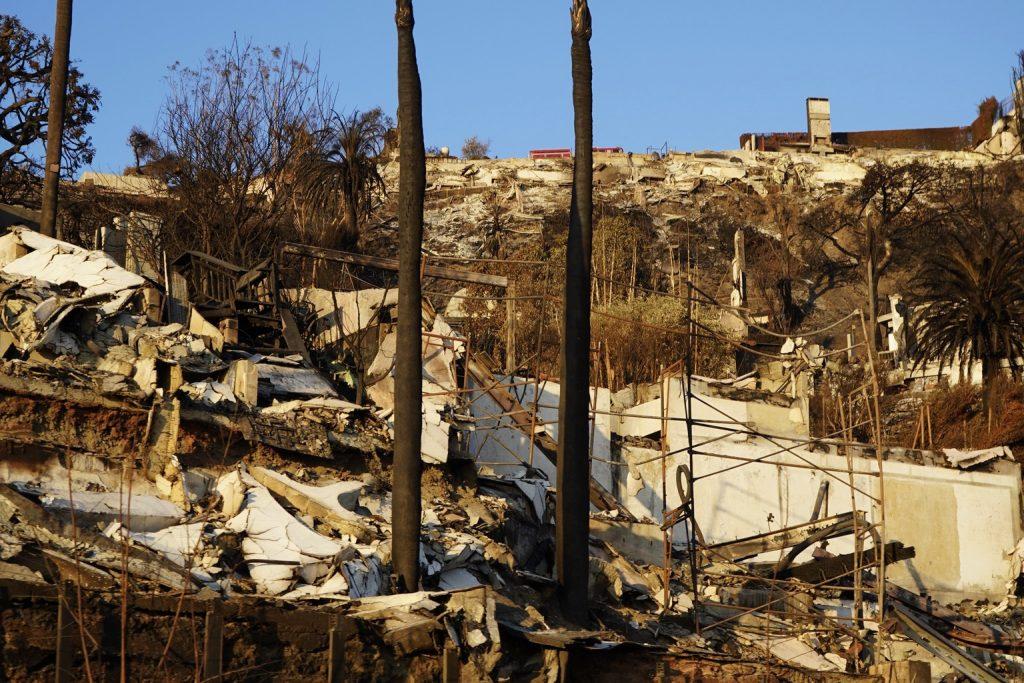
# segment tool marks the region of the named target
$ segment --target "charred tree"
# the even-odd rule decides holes
[[[72,0],[57,0],[55,29],[50,80],[50,93],[48,113],[45,168],[40,224],[42,234],[51,236],[55,235],[59,179],[60,175],[61,149],[65,117],[65,110],[69,64],[69,51],[72,20]]]
[[[589,536],[589,443],[588,424],[590,357],[590,328],[593,156],[592,103],[592,69],[590,48],[591,18],[587,0],[572,0],[571,11],[572,46],[571,51],[575,139],[573,182],[566,253],[566,270],[561,357],[561,386],[559,410],[556,518],[556,565],[560,599],[565,616],[580,625],[588,621]]]
[[[413,34],[414,21],[412,0],[396,0],[396,22],[398,37],[398,75],[400,144],[399,217],[399,286],[395,382],[393,494],[393,564],[399,592],[419,590],[419,541],[421,514],[421,441],[422,379],[421,286],[420,279],[424,197],[426,178],[422,114],[422,95]]]

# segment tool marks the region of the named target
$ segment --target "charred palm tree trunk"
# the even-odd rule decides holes
[[[592,71],[590,47],[591,21],[587,0],[571,0],[572,46],[571,50],[575,136],[574,178],[568,231],[561,357],[561,386],[559,412],[556,518],[556,565],[560,599],[565,616],[579,625],[588,621],[589,535],[589,440],[588,436],[590,316],[591,279],[593,148],[592,115]]]
[[[55,236],[58,193],[67,86],[67,78],[69,67],[69,52],[72,18],[72,0],[57,0],[54,40],[52,53],[44,178],[40,224],[42,234]]]
[[[991,433],[993,417],[993,404],[995,395],[996,385],[999,375],[999,360],[989,353],[982,355],[982,408],[986,419],[987,427],[987,432]]]
[[[351,183],[345,203],[345,224],[343,228],[340,243],[342,248],[345,249],[355,246],[358,241],[359,235],[359,220],[358,215],[359,205],[359,188],[355,186],[354,179]]]
[[[425,158],[423,138],[421,91],[413,34],[414,22],[412,0],[396,0],[396,21],[398,37],[398,73],[400,144],[399,219],[399,288],[395,382],[393,492],[393,563],[399,592],[411,592],[419,589],[419,539],[421,515],[420,481],[421,477],[421,403],[422,399],[421,320],[421,289],[420,278],[424,196],[425,190]]]

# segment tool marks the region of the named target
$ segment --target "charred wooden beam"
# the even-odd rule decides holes
[[[852,533],[853,528],[854,514],[848,512],[823,519],[771,532],[707,546],[705,552],[709,559],[720,559],[728,561],[736,561],[756,556],[762,553],[792,547],[820,534],[822,540]],[[868,526],[863,512],[857,512],[858,524],[862,527]]]
[[[886,544],[884,552],[880,554],[877,548],[872,548],[862,553],[859,561],[854,553],[845,554],[830,558],[818,559],[775,572],[775,562],[764,568],[765,574],[779,579],[794,578],[811,584],[826,583],[841,577],[850,575],[858,566],[863,567],[876,564],[883,555],[886,565],[916,557],[916,553],[914,547],[905,547],[901,542],[895,541]]]

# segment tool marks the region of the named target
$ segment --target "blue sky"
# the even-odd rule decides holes
[[[986,95],[1009,95],[1009,70],[1017,50],[1024,49],[1024,3],[1019,0],[830,0],[720,0],[708,3],[679,0],[591,0],[594,22],[595,144],[641,151],[664,144],[683,150],[736,148],[740,132],[804,129],[803,100],[808,96],[830,97],[835,130],[964,125],[974,117],[976,104]],[[71,54],[104,98],[92,132],[97,149],[94,170],[117,171],[129,163],[130,152],[124,141],[132,125],[153,129],[164,94],[166,69],[171,63],[198,64],[207,48],[227,45],[234,34],[261,44],[294,46],[319,56],[323,74],[339,88],[342,108],[396,107],[393,3],[388,0],[174,0],[77,0],[75,7]],[[492,141],[492,154],[522,157],[530,148],[569,146],[571,139],[568,0],[417,0],[416,36],[424,88],[424,115],[427,144],[457,148],[472,133]],[[53,32],[53,0],[8,0],[1,11],[17,14],[34,32]]]

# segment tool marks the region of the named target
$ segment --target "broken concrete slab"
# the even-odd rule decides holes
[[[227,522],[226,527],[237,533],[244,533],[241,547],[251,575],[263,593],[277,595],[288,592],[297,582],[312,584],[327,575],[333,563],[333,558],[343,549],[340,544],[315,532],[280,506],[265,487],[258,485],[248,488],[241,511]]]
[[[73,509],[76,523],[90,528],[105,527],[112,522],[123,520],[125,525],[134,531],[145,532],[157,531],[178,523],[185,515],[185,510],[157,496],[83,491],[78,491],[71,494],[60,492],[46,492],[40,498],[42,505],[48,510],[70,521]]]
[[[276,495],[284,499],[302,515],[310,515],[345,535],[351,536],[362,543],[370,540],[371,536],[368,526],[361,516],[353,512],[359,503],[359,496],[366,485],[360,481],[343,481],[321,486],[312,486],[293,481],[285,475],[260,467],[254,467],[249,470],[253,478]]]

